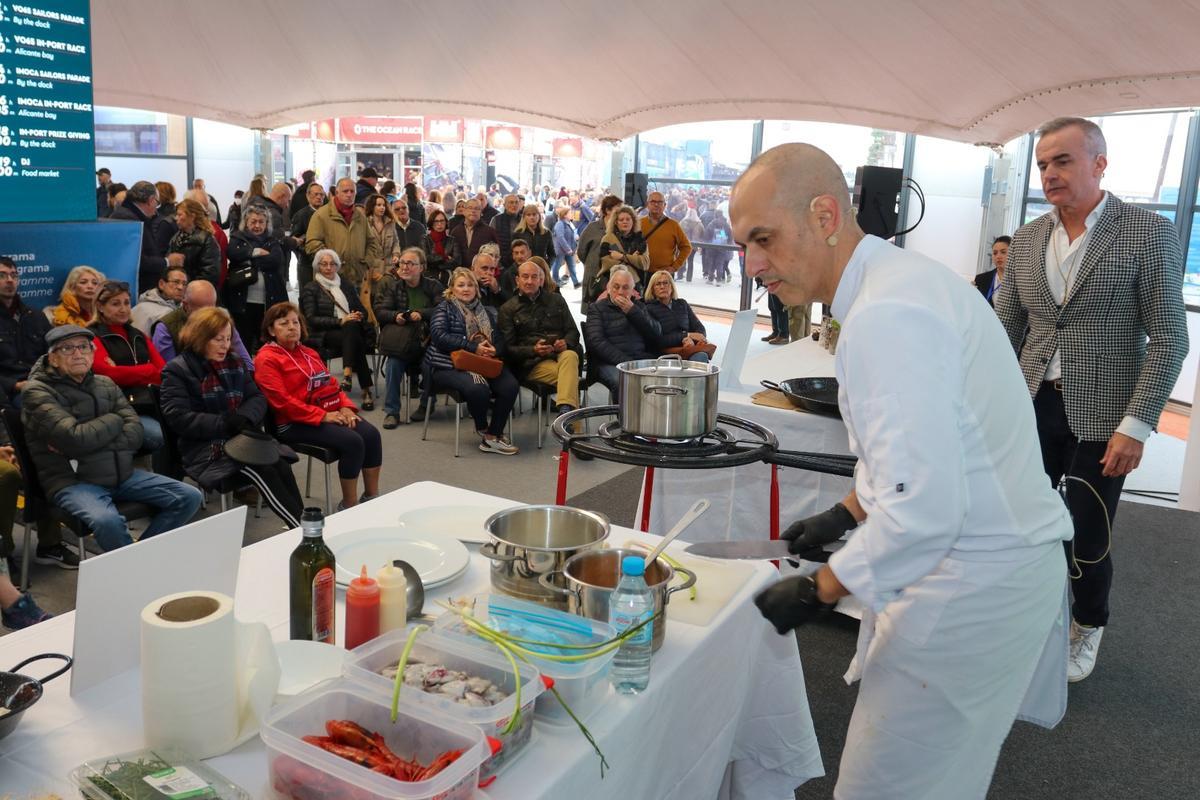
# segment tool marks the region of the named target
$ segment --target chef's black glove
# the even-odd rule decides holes
[[[817,586],[813,576],[797,576],[783,579],[755,596],[754,601],[762,614],[776,629],[779,634],[783,635],[807,622],[819,614],[833,608],[835,604],[822,603],[817,596]]]
[[[820,553],[823,545],[838,541],[846,532],[855,528],[858,523],[846,507],[839,502],[828,510],[793,523],[781,534],[781,538],[789,541],[789,552],[804,558],[809,558]]]

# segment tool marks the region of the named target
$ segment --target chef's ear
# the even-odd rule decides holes
[[[836,244],[836,236],[842,227],[842,212],[836,199],[832,195],[824,194],[814,197],[810,202],[810,211],[813,216],[813,221],[818,228],[821,238],[827,240],[833,236],[834,240],[831,244]]]

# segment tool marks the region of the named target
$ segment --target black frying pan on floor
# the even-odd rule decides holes
[[[19,663],[8,672],[0,672],[0,740],[8,735],[17,725],[23,713],[41,698],[44,684],[64,674],[72,666],[73,658],[61,654],[49,653],[31,657]],[[37,679],[17,673],[20,669],[33,662],[46,659],[54,659],[66,662],[63,666],[41,679]]]
[[[814,377],[783,380],[780,384],[766,380],[761,380],[761,385],[768,389],[780,391],[797,407],[809,412],[842,418],[837,404],[838,390],[838,380],[832,377]]]

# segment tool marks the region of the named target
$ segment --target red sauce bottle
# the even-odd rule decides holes
[[[360,645],[377,637],[380,633],[380,589],[377,581],[369,576],[364,564],[360,576],[352,580],[348,587],[346,597],[346,622],[345,645],[346,649],[353,649]]]

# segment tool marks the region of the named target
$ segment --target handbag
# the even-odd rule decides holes
[[[393,357],[406,362],[411,362],[420,357],[423,343],[423,324],[407,322],[403,325],[391,323],[384,325],[379,333],[378,346],[379,353],[385,356]]]
[[[455,369],[476,373],[487,379],[495,379],[501,374],[503,367],[503,362],[498,359],[480,356],[465,349],[454,350],[450,355]]]
[[[225,277],[225,288],[236,290],[253,284],[257,282],[259,278],[259,269],[251,262],[246,262],[236,266],[230,266]]]
[[[665,348],[663,352],[666,354],[678,355],[681,359],[686,360],[698,352],[705,352],[710,358],[714,355],[717,348],[715,344],[706,342],[702,344],[690,344],[677,347]]]
[[[342,390],[339,385],[328,372],[322,372],[309,379],[306,402],[327,412],[335,411],[341,407]]]

